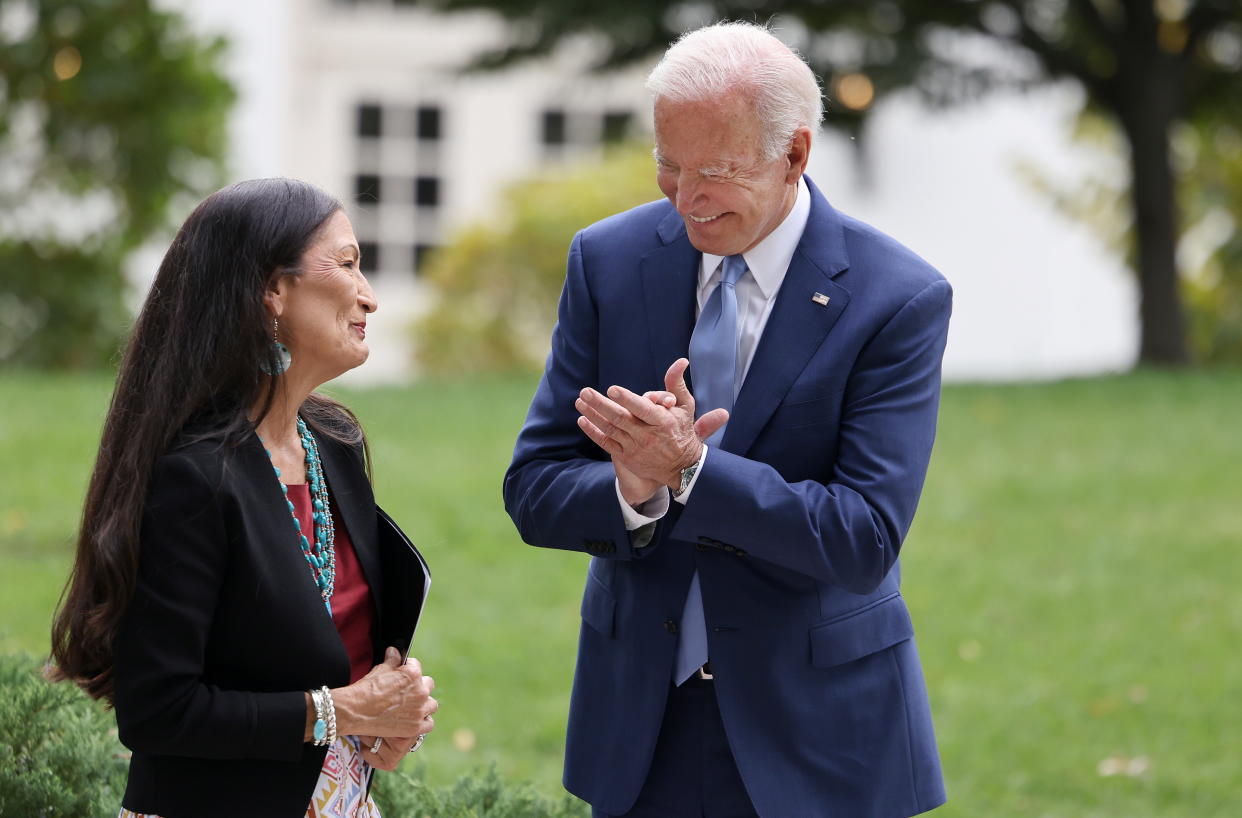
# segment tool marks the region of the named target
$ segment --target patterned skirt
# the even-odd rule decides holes
[[[369,780],[373,770],[362,758],[357,737],[353,736],[340,737],[330,746],[306,812],[306,818],[382,818],[379,810],[367,793]],[[138,813],[121,808],[117,818],[160,818],[155,815]]]

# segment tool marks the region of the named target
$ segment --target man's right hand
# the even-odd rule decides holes
[[[641,478],[623,466],[614,457],[613,464],[622,498],[636,510],[656,495],[664,485],[660,482]]]

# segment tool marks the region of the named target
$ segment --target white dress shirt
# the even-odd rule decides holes
[[[734,395],[740,391],[769,317],[779,290],[809,217],[811,204],[809,190],[804,179],[800,179],[794,205],[779,225],[753,248],[743,254],[748,270],[736,283],[738,336],[737,358],[739,365]],[[662,487],[636,510],[622,497],[618,480],[616,487],[626,529],[632,531],[655,522],[667,513],[671,494],[667,487]],[[723,257],[703,253],[698,278],[696,319],[720,280]],[[700,458],[699,467],[686,490],[674,499],[683,505],[688,501],[706,458],[708,448],[705,444]],[[646,544],[635,541],[634,546],[639,547]],[[716,407],[701,407],[706,411]]]

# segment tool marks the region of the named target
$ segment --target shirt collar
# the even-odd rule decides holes
[[[779,225],[753,248],[743,254],[747,266],[759,287],[765,299],[770,299],[780,286],[808,221],[811,207],[810,194],[805,179],[800,178],[794,205]],[[700,269],[699,288],[706,286],[719,268],[723,257],[704,253]]]

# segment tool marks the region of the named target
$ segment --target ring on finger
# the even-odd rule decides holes
[[[373,743],[370,747],[370,752],[374,754],[378,753],[383,743],[382,737],[377,737]]]
[[[419,749],[422,745],[425,739],[425,734],[423,734],[418,736],[418,737],[412,746],[409,748],[408,753],[413,753]]]

